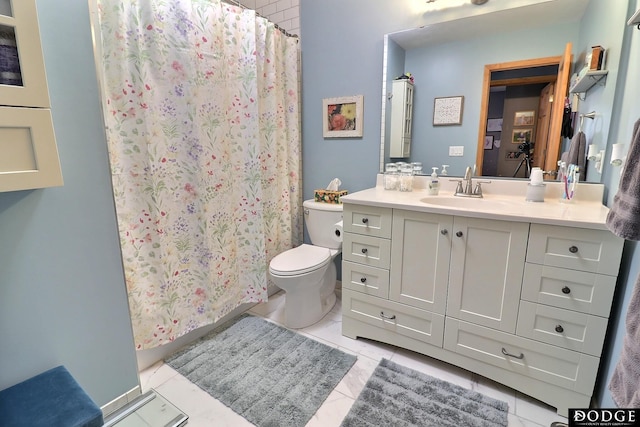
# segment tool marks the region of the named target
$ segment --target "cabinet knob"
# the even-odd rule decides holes
[[[362,254],[367,254],[368,251],[367,248],[362,248],[361,250]]]
[[[556,332],[561,333],[564,331],[563,327],[560,325],[556,325],[555,330]]]
[[[365,277],[361,277],[360,281],[361,283],[365,283],[367,280],[367,278]]]
[[[439,232],[443,235],[447,235],[448,234],[448,230],[447,229],[443,229]]]
[[[569,251],[574,254],[578,252],[578,247],[574,245],[570,247],[569,246]]]
[[[562,289],[562,293],[567,294],[568,294],[572,291],[571,290],[569,287],[565,286]]]
[[[367,224],[369,220],[367,219],[369,218],[364,217],[366,218],[362,218],[362,222],[363,224]]]
[[[461,237],[463,236],[463,232],[461,231],[457,231],[456,234],[457,237]]]

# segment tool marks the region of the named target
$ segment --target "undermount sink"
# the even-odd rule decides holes
[[[513,206],[513,203],[502,200],[468,197],[443,197],[435,196],[433,197],[422,198],[421,201],[427,204],[438,206],[447,207],[466,209],[480,209],[484,210],[489,209],[498,209]]]

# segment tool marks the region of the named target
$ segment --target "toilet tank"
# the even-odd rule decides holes
[[[342,245],[342,241],[337,241],[335,237],[335,224],[342,220],[343,204],[336,204],[316,202],[312,199],[303,201],[304,218],[309,236],[313,245],[332,249],[340,249]]]

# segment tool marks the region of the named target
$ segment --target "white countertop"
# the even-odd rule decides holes
[[[430,196],[420,184],[413,192],[386,191],[380,184],[376,187],[360,191],[340,197],[345,204],[366,205],[459,216],[534,223],[593,229],[607,229],[605,222],[609,209],[597,200],[597,195],[568,203],[560,202],[559,198],[545,196],[545,202],[525,202],[526,180],[519,196],[517,191],[506,192],[502,194],[492,194],[486,191],[483,198],[469,198],[454,196],[451,186],[445,184],[437,196]],[[551,187],[547,193],[556,194]],[[600,189],[593,187],[597,194]]]

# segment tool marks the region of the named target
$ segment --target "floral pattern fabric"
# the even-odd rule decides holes
[[[137,350],[162,345],[194,329],[213,323],[243,303],[267,300],[268,264],[273,256],[302,242],[297,40],[282,34],[273,24],[249,11],[214,0],[99,0],[99,8],[107,138],[129,304]]]

